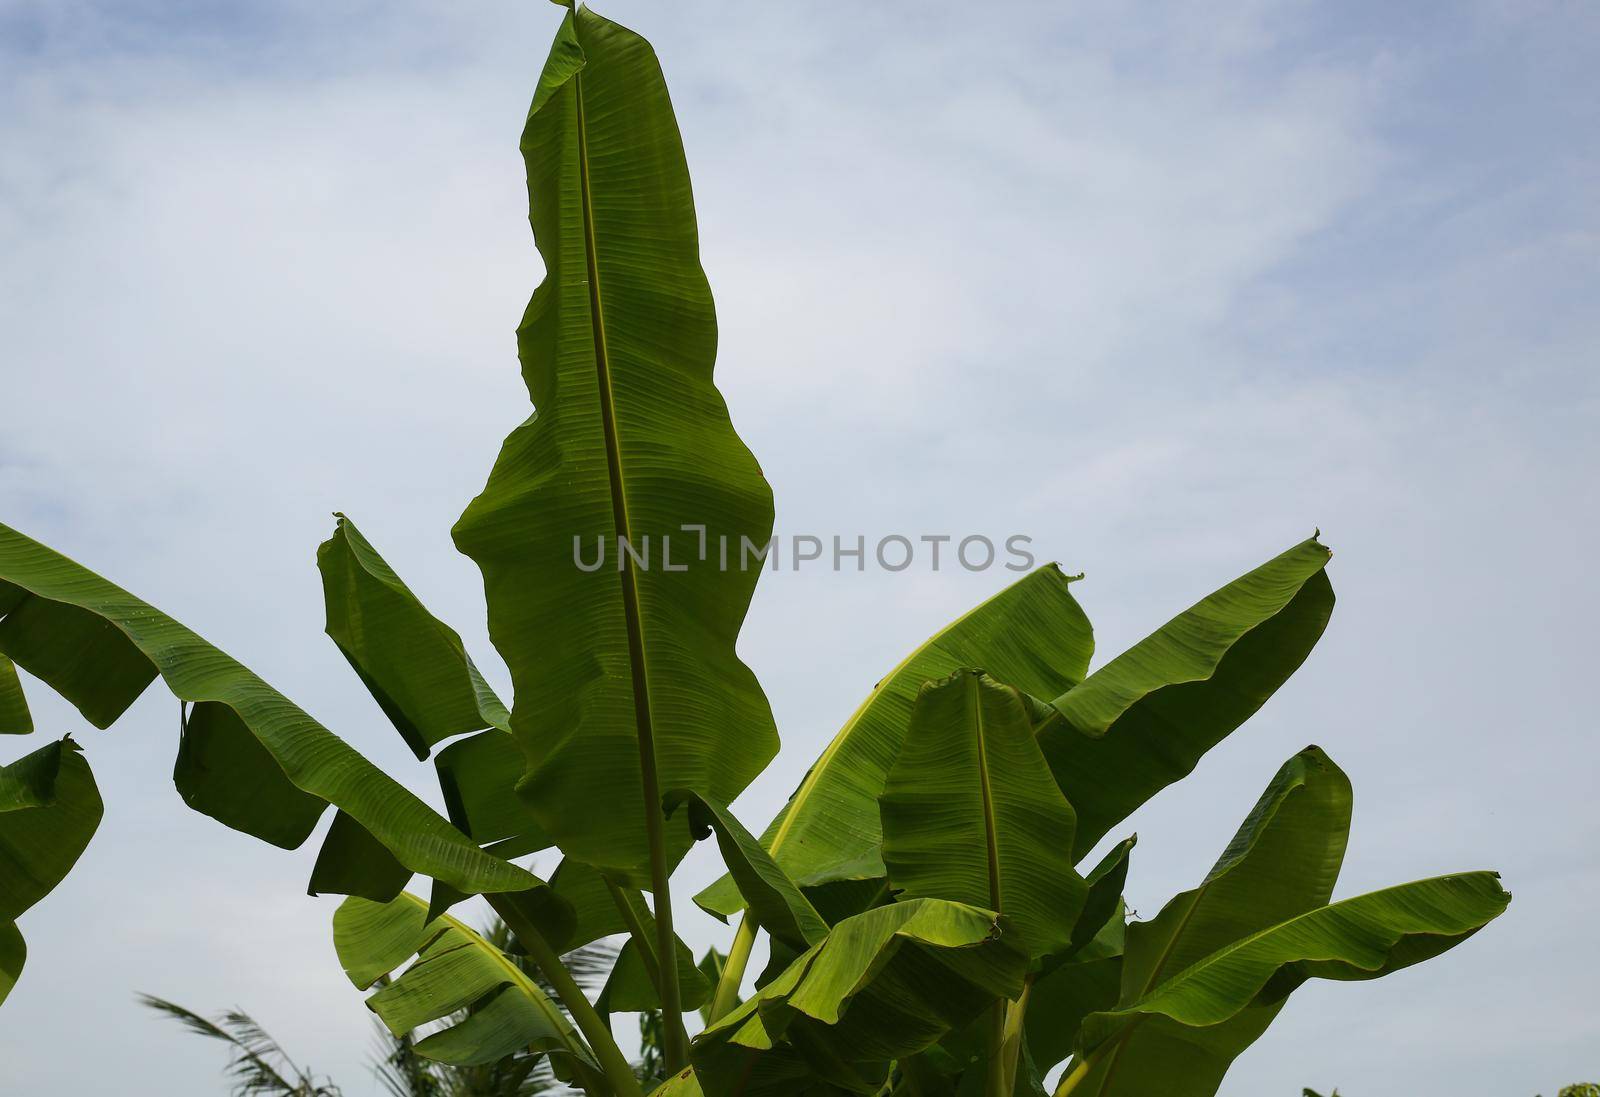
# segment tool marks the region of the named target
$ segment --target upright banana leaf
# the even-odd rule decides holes
[[[1216,951],[1328,903],[1346,850],[1353,797],[1348,777],[1320,750],[1310,746],[1282,766],[1202,884],[1173,898],[1154,920],[1129,924],[1121,969],[1120,1006],[1130,1006],[1179,972]],[[1252,1004],[1222,1023],[1197,1031],[1165,1017],[1151,1017],[1129,1027],[1106,1057],[1098,1082],[1083,1092],[1103,1097],[1132,1097],[1157,1090],[1175,1097],[1211,1097],[1234,1059],[1258,1038],[1283,1005],[1281,1000]]]
[[[178,622],[78,564],[4,525],[0,527],[0,651],[73,703],[96,727],[109,727],[159,674],[180,700],[228,709],[235,732],[241,727],[262,749],[258,781],[278,787],[281,782],[346,810],[412,870],[430,875],[470,892],[513,891],[529,887],[535,878],[513,865],[486,854],[422,802],[246,668]],[[190,771],[185,799],[219,804],[243,794],[239,768],[231,763],[216,769]],[[269,840],[282,837],[276,821],[249,831]],[[242,817],[223,819],[230,825],[257,825]]]
[[[805,887],[841,878],[876,878],[885,875],[879,847],[882,840],[878,800],[900,747],[917,694],[924,682],[945,678],[960,667],[982,667],[998,679],[1035,696],[1056,697],[1085,678],[1093,647],[1091,625],[1068,588],[1072,581],[1053,563],[1037,569],[963,615],[922,644],[876,686],[812,766],[781,813],[763,831],[761,842],[790,877]],[[725,877],[695,897],[698,904],[725,917],[744,905],[730,877]]]
[[[1080,860],[1113,828],[1156,793],[1191,772],[1202,756],[1251,716],[1302,663],[1326,627],[1333,605],[1333,591],[1323,571],[1331,553],[1312,537],[1205,598],[1053,701],[1054,712],[1037,728],[1040,745],[1065,795],[1078,812],[1075,854]]]
[[[509,714],[466,653],[459,635],[427,610],[347,516],[337,513],[335,533],[317,549],[317,564],[322,578],[326,615],[326,630],[418,759],[426,758],[432,745],[456,735],[492,727],[509,729]]]
[[[992,912],[941,900],[919,899],[878,908],[836,924],[822,943],[811,948],[753,997],[706,1029],[694,1044],[693,1061],[700,1086],[709,1097],[781,1095],[833,1087],[851,1092],[873,1093],[882,1085],[890,1062],[919,1052],[953,1029],[965,1025],[998,998],[1015,996],[1021,989],[1028,959]]]
[[[94,777],[81,749],[69,736],[33,752],[0,769],[0,923],[10,922],[45,896],[62,880],[78,860],[98,826],[104,810]]]
[[[1192,1040],[1242,1016],[1264,1026],[1257,1011],[1277,1004],[1310,977],[1352,981],[1377,978],[1440,954],[1467,939],[1504,910],[1510,898],[1494,873],[1476,872],[1413,882],[1318,908],[1229,944],[1158,983],[1149,993],[1115,1010],[1093,1014],[1084,1021],[1080,1041],[1081,1062],[1064,1079],[1057,1097],[1124,1093],[1128,1094],[1214,1092],[1214,1088],[1168,1088],[1190,1064],[1187,1057],[1166,1059],[1118,1054],[1118,1049],[1148,1020],[1175,1022]]]
[[[1074,812],[1052,779],[1033,736],[1026,709],[1018,692],[978,671],[961,670],[943,681],[925,685],[918,696],[905,738],[881,798],[883,852],[891,887],[903,898],[940,898],[992,909],[1004,915],[1032,959],[1067,947],[1087,889],[1072,865]]]
[[[483,571],[492,639],[510,667],[516,699],[510,724],[529,760],[521,789],[543,829],[568,853],[599,866],[628,872],[650,863],[661,789],[685,786],[730,803],[775,753],[778,741],[768,703],[734,646],[759,573],[759,560],[740,568],[742,541],[765,545],[774,519],[770,488],[733,427],[711,376],[717,334],[712,297],[701,265],[689,177],[667,90],[654,53],[641,37],[582,8],[566,17],[539,82],[522,138],[535,238],[547,269],[518,330],[519,358],[536,413],[509,435],[485,487],[454,528],[456,543]],[[666,845],[677,855],[689,845],[681,822]]]
[[[415,955],[417,961],[370,997],[367,1004],[396,1036],[407,1036],[417,1028],[467,1009],[467,1016],[456,1024],[427,1036],[414,1045],[418,1055],[461,1066],[491,1062],[522,1049],[562,1056],[599,1070],[569,1022],[522,966],[469,927],[447,914],[429,921],[426,901],[404,892],[388,904],[353,897],[343,902],[334,917],[334,941],[342,966],[358,989],[365,989]]]
[[[14,664],[5,655],[0,655],[0,734],[27,734],[33,731],[32,718]]]

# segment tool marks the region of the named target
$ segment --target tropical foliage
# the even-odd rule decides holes
[[[372,1069],[384,1091],[394,1097],[532,1097],[561,1089],[543,1056],[521,1047],[494,1061],[467,1066],[445,1063],[420,1055],[410,1033],[396,1035],[380,1025],[382,1039]],[[185,1007],[151,995],[139,995],[142,1004],[180,1022],[191,1032],[223,1043],[230,1050],[227,1071],[232,1097],[341,1097],[344,1090],[298,1062],[247,1013],[236,1008],[209,1019]],[[615,952],[605,945],[590,945],[564,956],[561,960],[586,989],[595,990],[614,964]],[[541,978],[519,953],[506,927],[496,919],[481,934],[536,982]],[[455,1025],[464,1022],[474,1009],[470,1006],[447,1020]],[[646,1078],[646,1064],[636,1064],[636,1071]]]
[[[711,379],[717,325],[699,250],[688,170],[661,69],[643,38],[583,8],[564,15],[521,134],[535,239],[547,270],[517,329],[523,376],[536,411],[510,431],[483,489],[454,526],[455,544],[482,569],[490,637],[509,669],[514,695],[502,701],[446,626],[346,516],[319,552],[329,635],[418,759],[433,758],[447,815],[440,815],[257,676],[186,627],[74,561],[0,526],[0,718],[13,733],[32,727],[13,664],[68,698],[95,727],[108,727],[158,676],[183,704],[175,784],[190,807],[285,849],[300,846],[332,804],[310,890],[347,896],[333,922],[339,961],[388,1030],[427,1060],[466,1070],[526,1055],[595,1097],[638,1097],[642,1087],[611,1031],[612,1014],[656,1010],[665,1094],[1038,1094],[1059,1069],[1056,1097],[1207,1096],[1305,981],[1374,979],[1451,949],[1500,914],[1509,898],[1489,871],[1446,875],[1333,902],[1350,826],[1351,784],[1324,751],[1307,747],[1284,762],[1211,870],[1148,921],[1128,921],[1123,895],[1134,839],[1091,859],[1127,819],[1257,711],[1310,654],[1334,608],[1327,549],[1313,536],[1220,588],[1095,670],[1093,632],[1065,574],[1046,564],[963,615],[908,655],[859,705],[775,817],[753,832],[728,807],[778,750],[769,704],[734,646],[759,573],[742,551],[769,538],[771,492]],[[100,816],[84,756],[66,739],[6,767],[0,780],[0,957],[8,990],[24,955],[14,921],[70,869]],[[672,872],[698,839],[713,839],[729,873],[695,900],[736,925],[729,949],[696,960],[674,931]],[[561,956],[621,933],[628,937],[602,989],[590,996]],[[487,899],[515,940],[481,935],[449,911],[474,894]],[[553,846],[563,859],[547,881],[516,862]],[[764,932],[772,959],[743,1002],[753,945]],[[605,567],[582,564],[577,546],[615,547]],[[683,1017],[697,1009],[703,1028],[691,1043]]]

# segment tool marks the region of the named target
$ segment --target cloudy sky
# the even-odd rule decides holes
[[[1474,0],[1455,3],[882,3],[844,6],[616,2],[603,10],[653,39],[668,74],[695,178],[704,252],[722,323],[718,381],[776,490],[780,531],[829,535],[1020,533],[1075,572],[1105,659],[1195,599],[1321,526],[1340,603],[1311,662],[1258,718],[1140,814],[1131,900],[1143,915],[1199,880],[1282,759],[1315,741],[1351,773],[1359,799],[1341,895],[1448,870],[1499,868],[1517,899],[1503,920],[1447,957],[1374,984],[1308,986],[1230,1076],[1223,1093],[1252,1097],[1337,1087],[1353,1096],[1517,1097],[1600,1074],[1594,912],[1600,905],[1593,676],[1600,264],[1599,8],[1572,0]],[[559,10],[533,0],[446,4],[344,0],[0,0],[0,518],[103,571],[232,652],[427,797],[434,790],[324,636],[313,550],[344,509],[501,681],[485,632],[478,576],[447,534],[526,405],[511,333],[541,269],[526,228],[516,134]],[[40,738],[71,732],[84,740],[108,801],[103,829],[67,883],[23,919],[30,966],[0,1018],[0,1091],[199,1097],[223,1092],[218,1051],[135,1006],[137,990],[211,1010],[239,1004],[352,1096],[371,1094],[372,1019],[335,964],[327,927],[334,903],[303,896],[315,845],[286,855],[186,811],[170,787],[177,705],[156,687],[110,732],[96,732],[34,683]],[[737,807],[758,829],[865,691],[915,643],[1010,577],[925,566],[897,574],[780,573],[763,579],[740,646],[773,700],[786,746]],[[697,913],[682,918],[699,945],[727,933]],[[700,853],[682,871],[685,892],[717,873]]]

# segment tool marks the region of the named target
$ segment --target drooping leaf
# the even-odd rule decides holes
[[[536,412],[508,436],[485,488],[454,527],[455,544],[483,570],[491,636],[510,669],[516,697],[511,723],[528,759],[521,790],[543,828],[567,853],[599,866],[628,872],[647,864],[660,804],[645,789],[689,787],[730,803],[776,752],[777,737],[767,700],[733,646],[761,568],[737,566],[741,539],[765,545],[774,518],[770,489],[732,425],[711,377],[717,332],[711,296],[700,262],[690,183],[677,127],[658,63],[645,40],[583,8],[567,16],[538,85],[522,138],[535,239],[548,270],[518,329],[519,357]],[[604,567],[583,569],[598,544],[608,550]],[[679,827],[668,844],[674,854],[688,848],[687,832]],[[731,543],[735,562],[719,567],[717,548]],[[703,527],[709,551],[700,559],[698,533]],[[619,552],[619,537],[638,558]]]
[[[1023,701],[1016,690],[978,671],[959,670],[950,678],[923,686],[912,712],[908,730],[881,797],[883,855],[891,887],[903,898],[940,898],[1000,911],[1033,959],[1067,946],[1086,895],[1085,883],[1072,868],[1074,812],[1051,777],[1034,737]]]
[[[91,770],[78,745],[69,736],[33,752],[0,769],[0,923],[10,923],[56,887],[80,857],[98,826],[104,810]]]
[[[920,1052],[953,1029],[963,1026],[998,998],[1020,994],[1028,958],[994,913],[942,900],[920,899],[881,907],[837,923],[824,941],[805,952],[778,978],[703,1032],[691,1050],[698,1080],[708,1097],[778,1095],[829,1085],[859,1093],[872,1093],[883,1083],[889,1062]]]
[[[251,731],[233,709],[224,704],[202,700],[182,716],[180,744],[173,775],[175,787],[190,808],[233,828],[285,849],[297,849],[314,830],[327,804],[293,784],[261,741]]]
[[[876,686],[812,766],[785,807],[763,832],[761,842],[793,880],[806,886],[838,879],[883,877],[878,798],[897,755],[918,692],[925,682],[944,678],[962,667],[982,667],[997,679],[1035,696],[1057,697],[1085,677],[1093,647],[1092,627],[1068,588],[1071,580],[1051,563],[1028,574],[946,626],[911,653]],[[742,909],[742,898],[728,876],[697,895],[699,905],[725,917]]]
[[[800,950],[820,942],[828,933],[828,924],[802,892],[728,809],[689,790],[673,790],[664,799],[669,809],[687,803],[692,828],[698,838],[714,832],[724,861],[756,921],[774,938]]]
[[[0,524],[0,651],[74,703],[96,727],[109,727],[159,673],[179,700],[227,707],[282,773],[264,771],[259,779],[268,784],[285,777],[295,788],[345,809],[410,869],[447,880],[469,892],[493,892],[527,888],[531,877],[520,869],[486,854],[413,795],[246,668],[173,619],[56,552]],[[185,794],[217,803],[227,798],[203,792],[204,775],[198,773]],[[279,836],[275,821],[263,837]]]
[[[21,972],[25,964],[27,951],[25,940],[14,922],[0,922],[0,1005],[4,1002],[20,977]]]
[[[1040,745],[1061,788],[1078,813],[1075,856],[1084,857],[1109,831],[1159,791],[1190,773],[1203,755],[1251,716],[1302,663],[1326,627],[1334,597],[1324,569],[1331,553],[1313,537],[1213,593],[1053,700],[1054,713],[1037,728]]]
[[[1159,982],[1149,993],[1115,1010],[1093,1014],[1084,1020],[1079,1052],[1087,1056],[1084,1080],[1069,1091],[1075,1096],[1107,1092],[1103,1080],[1115,1070],[1118,1079],[1156,1061],[1149,1056],[1115,1056],[1115,1044],[1130,1037],[1146,1019],[1165,1019],[1183,1026],[1191,1039],[1227,1022],[1278,1003],[1310,977],[1352,981],[1376,978],[1443,953],[1471,936],[1504,910],[1510,898],[1493,872],[1476,872],[1417,881],[1320,907],[1229,944]],[[1143,1093],[1156,1091],[1139,1088],[1141,1075],[1119,1085],[1118,1093]],[[1161,1079],[1182,1069],[1187,1063],[1170,1059],[1171,1071],[1161,1070]]]
[[[347,517],[337,513],[335,533],[317,549],[317,564],[322,578],[326,615],[326,630],[418,759],[426,758],[432,745],[456,735],[492,727],[509,730],[509,714],[467,654],[458,633],[430,613]]]
[[[464,1065],[491,1062],[520,1049],[577,1057],[587,1065],[594,1065],[567,1019],[519,963],[460,921],[448,915],[428,920],[425,900],[406,892],[385,905],[352,896],[334,914],[334,942],[342,965],[354,984],[362,990],[415,956],[417,960],[368,999],[368,1005],[397,1037],[405,1035],[424,1025],[469,1009],[465,1019],[418,1042],[417,1053],[445,1062]]]
[[[1121,969],[1120,1005],[1131,1005],[1188,965],[1251,935],[1328,903],[1347,847],[1353,795],[1348,777],[1318,748],[1308,746],[1281,766],[1201,886],[1174,897],[1152,921],[1129,924]],[[1234,1059],[1262,1034],[1283,1003],[1254,1003],[1222,1023],[1198,1033],[1168,1018],[1151,1018],[1131,1027],[1106,1059],[1098,1085],[1100,1097],[1134,1097],[1154,1086],[1176,1097],[1211,1097]]]
[[[388,903],[400,895],[414,873],[403,865],[356,820],[341,810],[336,813],[318,855],[308,887],[309,895],[334,894],[360,897],[379,903]]]
[[[30,734],[33,730],[33,722],[19,678],[11,660],[0,653],[0,734]]]

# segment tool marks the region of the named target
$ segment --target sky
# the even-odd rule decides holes
[[[1600,1073],[1599,837],[1593,704],[1600,323],[1599,7],[1555,0],[1370,3],[884,2],[846,7],[617,1],[599,9],[652,39],[668,76],[695,184],[704,260],[719,307],[718,383],[774,488],[781,533],[1030,536],[1037,554],[1087,576],[1074,590],[1095,623],[1100,664],[1212,589],[1321,528],[1340,602],[1307,666],[1254,719],[1125,826],[1140,833],[1128,898],[1144,917],[1202,877],[1282,760],[1317,742],[1352,776],[1358,799],[1340,897],[1443,871],[1497,868],[1516,898],[1505,917],[1447,956],[1371,984],[1309,984],[1230,1073],[1223,1094],[1257,1097],[1336,1087],[1352,1097],[1544,1095]],[[501,685],[506,675],[487,640],[479,576],[447,533],[527,407],[512,332],[541,269],[528,232],[517,133],[560,10],[527,2],[0,0],[0,519],[84,562],[199,630],[437,805],[436,791],[324,635],[314,550],[344,510]],[[225,1093],[220,1051],[134,1004],[143,990],[210,1012],[239,1004],[350,1096],[372,1094],[373,1019],[337,967],[328,926],[336,901],[303,894],[318,840],[285,854],[186,810],[170,785],[178,706],[158,685],[105,733],[29,681],[39,734],[0,745],[5,761],[69,731],[84,743],[107,802],[102,829],[68,880],[21,920],[31,958],[0,1020],[0,1092],[193,1097]],[[779,571],[762,579],[739,645],[772,701],[785,746],[735,807],[758,830],[871,685],[923,638],[1012,578],[919,563],[904,572]],[[714,851],[697,849],[674,884],[683,897],[718,874]],[[680,901],[684,935],[701,947],[730,932]]]

